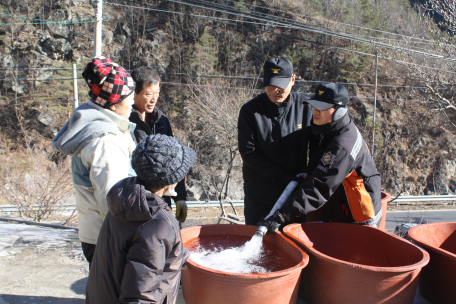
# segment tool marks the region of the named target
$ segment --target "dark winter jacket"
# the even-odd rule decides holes
[[[265,204],[274,204],[290,181],[299,173],[307,172],[307,161],[308,143],[311,132],[310,122],[312,115],[312,107],[306,102],[308,98],[298,93],[291,93],[289,102],[277,105],[270,101],[266,93],[263,93],[242,106],[239,114],[238,125],[238,137],[239,149],[243,162],[244,194],[263,200]]]
[[[176,302],[179,286],[182,266],[188,260],[188,250],[183,247],[178,223],[173,216],[169,207],[158,195],[145,189],[136,177],[130,177],[122,180],[112,187],[107,196],[109,210],[100,232],[87,284],[86,295],[86,303],[90,304],[139,303],[163,303],[172,304]]]
[[[144,138],[150,135],[161,134],[173,137],[172,129],[169,121],[167,117],[161,111],[156,108],[154,108],[153,112],[149,114],[146,114],[146,121],[143,120],[141,115],[139,111],[133,109],[129,118],[130,121],[136,124],[136,128],[134,132],[135,139],[137,143],[141,142]]]
[[[376,168],[367,146],[359,131],[347,114],[338,122],[326,132],[320,135],[312,135],[309,165],[309,174],[307,178],[291,196],[282,208],[283,214],[302,215],[324,206],[325,221],[355,223],[376,226],[381,218],[381,177]]]
[[[167,117],[161,111],[156,108],[154,108],[153,112],[146,115],[146,121],[143,120],[141,115],[139,111],[133,109],[129,118],[130,121],[136,124],[136,128],[134,132],[134,140],[138,143],[142,141],[146,137],[150,135],[161,134],[173,137],[172,129],[169,121]],[[175,189],[177,196],[172,198],[176,201],[183,200],[187,200],[187,192],[186,187],[185,180],[182,180],[176,185]],[[171,206],[171,202],[168,196],[164,197],[169,206]]]

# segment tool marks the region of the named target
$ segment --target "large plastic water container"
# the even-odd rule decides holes
[[[293,304],[297,301],[299,281],[302,269],[308,264],[309,258],[299,247],[280,233],[276,232],[265,236],[263,241],[271,243],[287,253],[294,265],[290,268],[275,272],[256,274],[257,273],[244,274],[225,272],[216,270],[202,266],[189,259],[187,263],[182,270],[182,288],[186,304]],[[184,246],[188,245],[192,240],[201,236],[226,236],[244,236],[250,239],[254,234],[257,227],[240,225],[209,225],[205,226],[196,226],[183,229],[181,233]]]
[[[284,228],[284,234],[301,246],[310,256],[309,264],[303,271],[299,291],[299,295],[311,304],[352,304],[383,303],[412,304],[414,299],[421,269],[429,262],[429,254],[424,250],[401,238],[383,230],[377,228],[353,224],[331,223],[310,223],[306,224],[292,224]]]

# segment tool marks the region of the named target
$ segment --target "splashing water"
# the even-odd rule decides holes
[[[270,272],[264,267],[255,265],[263,256],[264,250],[262,240],[263,242],[262,236],[254,235],[250,241],[248,241],[242,246],[225,249],[221,249],[205,250],[198,248],[194,251],[190,253],[190,258],[195,262],[203,266],[220,271],[236,273],[265,273]]]

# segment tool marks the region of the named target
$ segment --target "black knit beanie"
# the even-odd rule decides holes
[[[190,168],[196,161],[196,153],[190,148],[184,145],[179,141],[171,137],[160,134],[148,136],[138,144],[133,152],[131,163],[138,177],[144,182],[146,187],[163,187],[174,184],[182,180],[187,174]]]

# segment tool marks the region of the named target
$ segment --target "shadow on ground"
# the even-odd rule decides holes
[[[68,298],[51,297],[45,296],[35,296],[13,295],[8,295],[4,294],[0,297],[4,300],[0,302],[0,303],[11,304],[21,304],[25,303],[30,304],[47,304],[51,303],[60,304],[84,304],[86,299]]]
[[[71,286],[71,290],[75,292],[76,294],[81,295],[85,295],[86,293],[86,286],[88,278],[87,277],[74,282]]]

